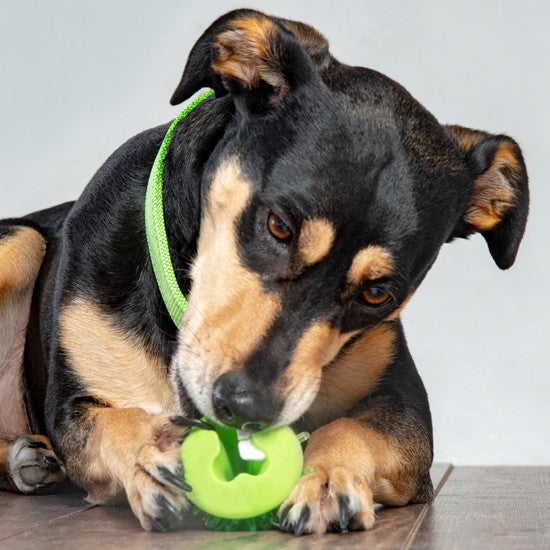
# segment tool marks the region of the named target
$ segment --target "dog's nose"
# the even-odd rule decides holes
[[[272,393],[262,389],[243,374],[237,373],[225,373],[215,381],[212,400],[216,415],[224,424],[249,431],[259,431],[268,427],[276,418],[281,408],[279,401]]]

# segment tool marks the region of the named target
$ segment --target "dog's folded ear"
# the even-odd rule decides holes
[[[307,82],[320,78],[318,68],[329,62],[328,44],[322,35],[306,24],[270,17],[258,11],[242,9],[230,12],[217,20],[207,29],[195,44],[190,54],[181,80],[170,101],[172,105],[179,104],[202,87],[212,87],[218,96],[230,93],[234,95],[239,105],[251,110],[260,110],[278,106],[291,90]]]
[[[513,265],[526,225],[529,206],[529,193],[527,172],[521,151],[517,143],[506,135],[493,135],[477,130],[452,125],[445,127],[466,158],[474,177],[474,181],[468,206],[451,238],[467,236],[474,232],[480,232],[487,242],[491,255],[500,269],[507,269]]]

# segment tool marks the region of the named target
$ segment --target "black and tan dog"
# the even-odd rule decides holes
[[[429,472],[432,459],[431,419],[425,390],[408,351],[399,315],[447,241],[481,232],[497,265],[504,270],[512,265],[524,230],[528,209],[527,173],[518,144],[508,137],[455,126],[442,126],[398,84],[373,70],[341,64],[330,55],[325,38],[309,26],[247,10],[228,13],[212,25],[195,44],[171,103],[178,104],[203,86],[213,87],[217,96],[200,104],[176,129],[165,167],[165,212],[171,252],[179,282],[190,302],[179,334],[163,306],[149,260],[144,227],[144,196],[149,173],[167,125],[134,136],[107,160],[77,201],[17,219],[2,221],[0,232],[0,406],[0,482],[4,488],[27,494],[45,490],[65,475],[88,491],[90,502],[105,502],[124,492],[144,529],[179,528],[186,503],[177,448],[192,419],[202,415],[250,430],[285,424],[301,425],[313,431],[306,453],[308,471],[282,508],[282,528],[299,533],[373,527],[373,502],[395,505],[427,501],[433,495]]]

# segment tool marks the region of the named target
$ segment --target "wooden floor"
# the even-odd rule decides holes
[[[454,548],[467,549],[550,549],[550,467],[454,467],[447,465],[434,465],[431,474],[438,494],[432,504],[380,509],[374,530],[343,535],[308,536],[299,538],[276,532],[250,533],[219,533],[197,530],[166,534],[145,533],[126,506],[100,507],[87,504],[81,494],[66,490],[54,495],[27,497],[0,493],[0,549],[19,548],[47,549],[68,548],[82,550],[90,548],[106,548],[212,549],[237,550],[286,548],[291,549],[375,548],[400,549]]]

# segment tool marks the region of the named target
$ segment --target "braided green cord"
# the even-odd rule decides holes
[[[214,93],[210,88],[190,102],[180,114],[174,119],[165,136],[155,159],[148,181],[145,204],[145,226],[149,252],[157,283],[166,307],[175,325],[180,329],[187,302],[178,284],[170,255],[165,224],[163,204],[163,185],[164,163],[175,127],[192,110],[205,99]]]

